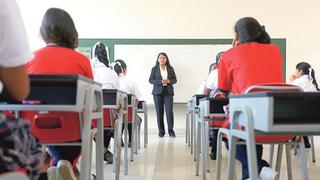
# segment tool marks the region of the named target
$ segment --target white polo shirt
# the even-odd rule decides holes
[[[19,8],[15,0],[0,0],[0,5],[1,9],[0,14],[0,66],[5,68],[16,67],[24,65],[27,61],[33,58],[33,54],[30,50],[24,26],[20,12]],[[2,82],[0,82],[0,92],[2,92],[3,86]]]
[[[304,75],[296,79],[292,82],[292,84],[298,86],[302,88],[304,92],[316,92],[317,90],[315,86],[311,81],[312,80],[310,80],[308,75]]]
[[[120,89],[119,78],[115,72],[109,68],[107,67],[96,58],[93,58],[90,63],[91,63],[91,65],[94,77],[94,80],[102,84],[102,89]]]
[[[128,93],[128,94],[132,94],[136,96],[138,100],[142,100],[142,95],[136,84],[130,79],[122,73],[120,73],[119,76],[120,86],[120,90],[122,90]]]
[[[211,71],[209,75],[206,83],[206,87],[211,90],[213,90],[217,89],[218,83],[218,70],[216,69],[212,71]]]

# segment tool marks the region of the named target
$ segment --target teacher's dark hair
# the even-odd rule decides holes
[[[271,43],[271,39],[267,32],[266,31],[264,26],[260,25],[260,23],[255,19],[251,17],[244,17],[237,21],[237,22],[234,29],[236,33],[239,37],[239,40],[240,44],[255,42],[265,44],[269,44]]]
[[[171,67],[172,67],[170,64],[169,58],[168,57],[166,53],[162,52],[160,52],[157,57],[156,64],[156,66],[159,66],[159,64],[158,60],[161,55],[165,56],[167,60],[166,62],[166,66]]]
[[[57,8],[51,8],[46,11],[46,12],[43,18],[42,23],[40,29],[40,33],[42,38],[45,42],[46,44],[53,43],[58,45],[61,46],[69,48],[74,49],[78,47],[78,33],[76,29],[73,21],[70,15],[65,11],[61,9]]]

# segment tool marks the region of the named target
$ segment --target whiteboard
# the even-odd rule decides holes
[[[207,78],[209,71],[209,65],[213,63],[218,52],[225,51],[229,49],[232,45],[115,45],[115,59],[121,59],[126,62],[127,66],[128,77],[136,83],[143,96],[143,99],[149,104],[153,104],[152,88],[153,86],[148,82],[152,67],[156,64],[157,56],[160,52],[165,52],[168,56],[171,64],[174,68],[177,78],[177,83],[173,85],[175,93],[174,98],[174,103],[184,103],[191,99],[191,98],[196,92],[201,83]]]

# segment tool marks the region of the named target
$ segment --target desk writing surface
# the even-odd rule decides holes
[[[54,74],[29,74],[30,82],[30,92],[28,96],[25,100],[25,102],[37,102],[37,104],[63,105],[72,105],[76,104],[79,80],[80,81],[87,84],[100,84],[90,79],[80,75],[76,75]],[[2,102],[6,102],[12,104],[21,104],[21,102],[12,101],[4,96],[0,100]]]
[[[196,104],[194,105],[198,106],[199,104],[199,100],[203,98],[207,97],[207,95],[199,94],[195,94],[197,95],[193,95],[193,97],[195,100]]]
[[[209,107],[210,105],[209,112],[210,113],[220,113],[224,114],[225,112],[224,113],[224,109],[223,107],[229,104],[229,99],[227,98],[204,98],[209,101]]]
[[[254,124],[255,129],[260,130],[266,132],[278,132],[303,133],[309,133],[320,132],[320,93],[316,92],[261,92],[257,93],[251,93],[240,95],[234,95],[230,96],[230,108],[231,112],[234,106],[242,106],[244,105],[250,108],[253,112]]]
[[[103,97],[103,105],[116,105],[117,103],[117,94],[126,94],[125,92],[120,90],[114,89],[102,89]]]

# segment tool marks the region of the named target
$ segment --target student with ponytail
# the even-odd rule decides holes
[[[319,91],[319,89],[315,76],[315,74],[314,70],[309,63],[305,62],[301,62],[296,65],[296,70],[294,74],[292,75],[291,76],[291,84],[293,84],[299,86],[306,92],[312,92]]]
[[[295,73],[291,75],[291,84],[298,86],[302,88],[304,92],[314,92],[319,91],[319,88],[315,77],[315,73],[313,69],[309,63],[305,62],[301,62],[296,65],[296,69]],[[307,136],[303,136],[304,140],[305,148],[311,148],[309,140]]]
[[[107,50],[105,44],[100,42],[98,42],[93,46],[91,54],[91,61],[90,61],[93,73],[94,79],[96,81],[102,84],[102,89],[119,89],[120,87],[119,83],[119,79],[116,73],[109,68],[109,62]],[[105,129],[104,132],[104,149],[105,147],[104,156],[104,160],[109,164],[113,163],[113,155],[108,149],[110,142],[112,136],[113,138],[113,133],[110,129]]]
[[[119,77],[120,87],[119,89],[124,91],[128,93],[128,94],[132,94],[136,96],[138,100],[142,100],[142,95],[140,91],[134,81],[131,80],[127,75],[127,66],[125,62],[123,60],[119,59],[111,63],[111,68],[117,73]],[[129,142],[128,146],[131,147],[131,140],[132,124],[130,124],[128,125],[129,135]],[[137,115],[139,123],[140,126],[142,120],[139,115],[138,117]],[[124,129],[123,127],[122,132]]]
[[[249,17],[244,17],[237,21],[234,29],[235,35],[232,48],[223,53],[219,62],[218,69],[218,90],[227,96],[231,92],[234,94],[241,94],[249,87],[253,85],[265,83],[283,83],[282,60],[281,54],[279,48],[272,44],[270,37],[266,31],[265,27],[261,25],[256,19]],[[236,158],[241,162],[242,168],[242,179],[249,179],[249,171],[248,167],[246,145],[236,145]],[[270,170],[273,173],[273,169],[268,169],[269,165],[266,161],[262,159],[263,149],[263,145],[256,145],[258,171]],[[272,73],[270,73],[270,69],[272,69]],[[228,127],[227,122],[226,125]]]

